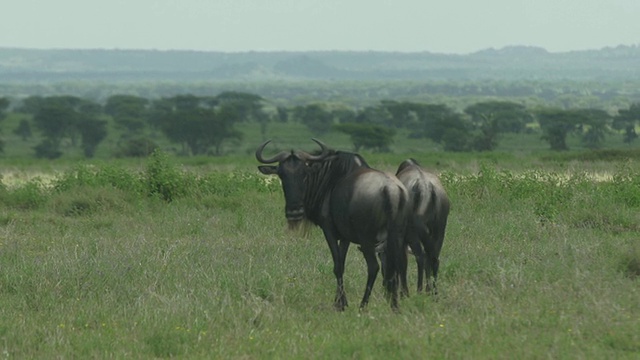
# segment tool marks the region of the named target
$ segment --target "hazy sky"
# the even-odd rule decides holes
[[[468,53],[492,47],[499,48],[509,45],[541,46],[552,52],[601,48],[607,46],[640,44],[640,0],[382,0],[36,0],[5,0],[0,8],[0,47],[43,48],[171,49],[188,49],[209,51],[338,50],[426,51],[442,53]]]

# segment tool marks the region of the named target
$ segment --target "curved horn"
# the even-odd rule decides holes
[[[255,154],[257,160],[262,163],[267,164],[269,164],[281,161],[285,159],[289,154],[287,151],[282,151],[278,153],[274,156],[270,158],[266,159],[263,158],[262,153],[267,144],[271,142],[271,140],[267,140],[258,147]]]
[[[309,161],[318,161],[322,160],[328,156],[329,154],[329,147],[319,140],[314,138],[311,139],[318,144],[321,148],[321,154],[317,155],[312,155],[308,153],[301,151],[299,152],[299,156]]]

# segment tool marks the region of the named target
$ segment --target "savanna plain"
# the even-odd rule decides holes
[[[283,194],[278,180],[259,175],[252,155],[192,160],[185,165],[184,160],[159,152],[147,159],[136,161],[107,160],[56,167],[49,162],[32,162],[25,173],[5,166],[0,194],[0,358],[303,358],[307,359],[368,358],[410,358],[537,359],[542,358],[629,359],[640,357],[640,163],[631,158],[586,162],[575,160],[545,162],[527,157],[478,157],[472,154],[412,154],[421,163],[440,175],[453,203],[441,259],[438,296],[415,293],[416,263],[409,261],[410,296],[401,300],[399,313],[391,312],[378,277],[368,309],[359,311],[357,306],[364,290],[366,267],[356,245],[350,248],[345,274],[346,290],[350,305],[345,312],[333,311],[335,282],[329,250],[319,229],[313,227],[306,233],[288,231],[285,224]],[[371,166],[392,172],[406,154],[366,154]]]

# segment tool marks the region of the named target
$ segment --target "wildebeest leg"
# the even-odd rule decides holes
[[[399,282],[401,286],[401,296],[404,297],[408,297],[409,295],[409,291],[407,283],[407,273],[408,263],[407,265],[408,260],[406,254],[407,250],[406,247],[403,247],[402,251],[404,251],[406,255],[401,258],[400,270],[398,275],[399,277]],[[384,271],[383,274],[384,276]]]
[[[366,261],[368,272],[366,288],[360,305],[361,310],[365,308],[368,303],[369,299],[371,293],[378,273],[380,268],[374,249],[364,248],[366,249],[360,248]]]
[[[437,236],[430,235],[424,243],[425,247],[426,257],[425,255],[426,261],[425,267],[426,273],[426,292],[437,296],[437,289],[436,284],[439,265],[439,250],[436,241]]]
[[[439,265],[439,259],[436,257],[431,260],[432,262],[433,283],[432,286],[432,292],[433,296],[438,294],[437,285],[437,281]]]
[[[417,241],[412,241],[408,244],[415,257],[417,268],[417,292],[420,293],[423,291],[424,276],[426,259],[424,252],[420,243],[415,239]],[[405,284],[406,282],[406,276],[405,278]]]
[[[349,246],[349,242],[345,241],[338,242],[335,236],[329,231],[323,229],[324,234],[328,245],[330,249],[334,265],[333,271],[337,282],[336,294],[334,302],[334,307],[339,311],[343,311],[348,304],[343,283],[343,277],[346,255]]]
[[[401,290],[401,296],[407,297],[409,296],[409,292],[407,284],[407,258],[406,256],[402,258],[402,262],[400,265],[400,272],[398,275],[398,280],[402,287]],[[386,287],[386,279],[384,276],[386,263],[385,265],[386,258],[382,252],[381,252],[377,254],[381,265],[380,269],[383,276],[383,286]]]
[[[338,286],[337,290],[335,303],[336,309],[341,311],[348,306],[348,303],[343,283],[343,276],[346,260],[347,255],[350,243],[351,242],[343,240],[339,242],[339,258],[340,264],[339,268],[340,272],[338,276],[337,269],[334,268],[334,273],[336,273],[336,277],[338,280]]]
[[[420,219],[414,219],[414,224],[407,230],[406,241],[414,254],[417,266],[417,292],[420,293],[423,291],[423,285],[425,281],[424,276],[426,269],[426,256],[420,238],[421,236],[425,237],[429,235]],[[428,276],[426,280],[428,282]]]

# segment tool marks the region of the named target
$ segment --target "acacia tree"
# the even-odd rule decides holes
[[[380,105],[376,106],[369,106],[357,111],[353,120],[355,123],[366,124],[371,124],[385,127],[389,127],[393,126],[392,116],[385,106]]]
[[[464,111],[469,116],[474,127],[478,133],[475,136],[473,144],[474,149],[481,151],[489,151],[494,149],[498,144],[500,134],[508,132],[514,133],[518,133],[524,130],[527,123],[533,122],[533,118],[524,105],[519,104],[507,101],[488,101],[474,104],[467,107]]]
[[[541,138],[549,143],[552,150],[561,151],[568,150],[566,139],[569,133],[575,131],[581,122],[579,114],[573,110],[566,110],[554,108],[546,108],[536,111],[536,117],[540,125],[543,134]]]
[[[417,138],[425,137],[430,139],[437,143],[442,144],[445,151],[463,151],[467,150],[469,145],[471,124],[463,116],[447,106],[443,104],[423,104],[416,109],[416,122],[413,128],[409,130],[413,131],[410,136]]]
[[[123,130],[123,137],[128,138],[139,136],[145,128],[148,111],[149,101],[148,99],[132,95],[114,95],[108,98],[104,106],[104,113],[112,117],[116,125]]]
[[[322,104],[310,104],[302,106],[297,106],[293,109],[292,114],[295,119],[308,127],[311,132],[316,136],[321,136],[329,132],[334,123],[334,118],[331,112]]]
[[[43,136],[42,142],[35,147],[36,157],[41,158],[57,158],[62,155],[61,144],[63,138],[70,135],[72,131],[71,128],[77,123],[78,113],[74,108],[76,101],[72,101],[68,98],[58,97],[48,97],[43,100],[34,111],[33,123]]]
[[[13,130],[13,134],[20,136],[23,141],[28,141],[26,140],[33,136],[32,135],[31,125],[27,119],[21,119],[18,126]]]
[[[267,133],[269,123],[271,122],[272,118],[264,109],[265,99],[258,95],[243,92],[231,91],[227,91],[219,94],[211,100],[212,105],[228,110],[230,115],[232,112],[238,121],[252,121],[259,124],[262,137],[265,138]],[[276,116],[283,116],[279,112]]]
[[[8,98],[4,97],[0,98],[0,121],[4,120],[4,119],[6,116],[6,112],[9,107],[10,103],[10,101]]]
[[[610,131],[610,122],[612,118],[606,111],[599,109],[576,109],[576,113],[580,120],[583,131],[582,136],[582,141],[584,145],[591,149],[596,149],[601,148],[604,142],[606,134]]]
[[[35,114],[38,110],[43,102],[45,98],[41,96],[29,96],[21,101],[16,111],[28,114]]]
[[[474,136],[472,144],[474,150],[481,151],[490,151],[495,149],[498,144],[498,138],[500,133],[499,120],[492,114],[479,114],[474,122],[474,124],[479,133]]]
[[[356,111],[350,108],[342,107],[341,108],[337,108],[332,110],[332,115],[335,120],[339,123],[351,123],[356,121],[356,117],[357,115]]]
[[[237,107],[224,103],[220,103],[209,97],[198,97],[191,95],[183,95],[170,98],[166,98],[161,101],[154,103],[153,113],[160,128],[170,141],[182,144],[184,153],[189,153],[193,155],[199,155],[206,154],[212,147],[217,155],[222,154],[222,146],[225,141],[233,139],[240,139],[243,135],[235,129],[235,125],[241,118]]]
[[[6,111],[9,107],[10,103],[9,99],[5,97],[1,98],[0,99],[0,123],[3,123],[2,122],[6,116]],[[1,137],[0,140],[0,153],[4,152],[4,141]],[[1,135],[1,131],[0,129],[0,133]]]
[[[379,125],[359,123],[345,123],[336,125],[334,129],[349,135],[354,146],[355,151],[357,152],[361,149],[369,149],[380,152],[388,152],[390,146],[393,142],[393,138],[396,132],[395,129]]]
[[[390,116],[389,125],[398,128],[410,128],[415,127],[418,116],[425,108],[426,104],[411,102],[401,102],[390,100],[381,100],[381,106],[384,107]]]
[[[638,136],[636,132],[636,126],[640,121],[640,102],[629,105],[631,106],[627,109],[619,109],[617,115],[613,119],[613,128],[617,130],[623,130],[623,141],[628,144],[632,143]]]
[[[278,106],[276,110],[276,117],[280,122],[284,123],[288,122],[289,116],[289,111],[286,107],[282,106]]]
[[[598,109],[571,109],[567,110],[554,108],[547,108],[536,111],[536,116],[543,132],[542,139],[548,141],[552,150],[561,151],[569,149],[566,141],[567,135],[573,132],[580,134],[583,144],[589,148],[594,149],[601,147],[606,134],[609,129],[609,123],[611,116],[605,111]]]
[[[92,158],[95,154],[97,147],[107,136],[107,121],[96,117],[87,117],[77,125],[81,138],[81,146],[85,157]]]
[[[53,96],[39,99],[31,105],[28,111],[34,111],[33,122],[44,138],[42,142],[34,148],[36,152],[36,157],[45,158],[56,158],[62,156],[61,145],[63,138],[68,138],[73,146],[77,145],[79,139],[81,139],[85,156],[89,157],[93,156],[96,147],[106,136],[106,123],[99,119],[101,112],[101,107],[93,102],[72,96]]]

